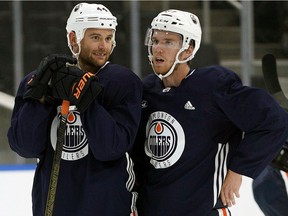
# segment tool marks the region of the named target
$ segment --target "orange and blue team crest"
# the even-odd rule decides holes
[[[170,167],[178,161],[182,154],[185,146],[185,135],[182,127],[176,119],[172,116],[165,112],[159,111],[151,114],[146,126],[146,134],[147,140],[145,144],[145,152],[147,156],[151,158],[150,163],[157,169],[161,169]]]
[[[84,157],[88,154],[88,141],[84,130],[82,124],[80,117],[80,113],[77,110],[75,106],[70,106],[69,109],[69,115],[68,113],[66,128],[63,148],[61,157],[63,160],[72,161],[78,160]],[[57,140],[57,128],[59,124],[60,118],[60,107],[57,109],[58,113],[55,117],[52,123],[51,128],[50,135],[51,143],[55,151],[55,148]]]

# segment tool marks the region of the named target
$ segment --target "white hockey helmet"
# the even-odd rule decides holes
[[[67,31],[68,46],[74,55],[69,39],[69,33],[73,31],[75,32],[77,39],[77,43],[80,49],[80,42],[83,39],[86,28],[95,28],[110,29],[114,30],[113,39],[113,47],[111,53],[116,45],[115,36],[117,21],[117,17],[113,16],[109,9],[104,6],[105,5],[100,4],[78,3],[73,9],[67,21],[66,29]],[[78,55],[80,53],[79,49]]]
[[[190,61],[193,58],[200,47],[202,32],[200,22],[197,16],[189,12],[174,9],[170,9],[160,13],[155,17],[151,23],[151,28],[148,34],[147,41],[148,45],[152,43],[151,38],[154,30],[160,30],[172,32],[180,34],[183,38],[182,47],[177,54],[175,61],[173,65],[168,72],[164,75],[159,75],[160,78],[169,76],[173,71],[177,63],[182,63]],[[194,49],[190,57],[184,60],[185,61],[180,61],[178,57],[181,52],[188,49],[192,41],[194,41]],[[152,61],[152,53],[151,48],[152,47],[148,46],[148,50],[150,62]]]

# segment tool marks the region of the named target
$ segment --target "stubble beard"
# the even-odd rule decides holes
[[[110,56],[106,56],[105,59],[105,60],[100,61],[96,59],[96,60],[94,59],[92,54],[90,55],[84,54],[79,56],[79,60],[81,63],[82,69],[90,72],[95,73],[108,61],[109,57]]]

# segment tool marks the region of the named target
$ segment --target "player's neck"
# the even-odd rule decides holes
[[[84,64],[81,62],[79,62],[79,65],[82,70],[86,72],[90,72],[96,74],[100,68],[100,67],[90,65]]]
[[[170,76],[163,78],[163,83],[165,87],[176,87],[180,86],[181,83],[184,78],[186,77],[190,70],[190,67],[185,63],[181,64],[177,64],[173,72]]]

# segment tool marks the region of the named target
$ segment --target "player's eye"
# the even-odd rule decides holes
[[[93,35],[92,38],[93,40],[98,41],[100,40],[100,37],[97,35]]]
[[[106,42],[108,42],[112,41],[112,36],[110,36],[106,38]]]
[[[158,45],[159,43],[159,41],[155,39],[151,39],[151,45]]]
[[[167,40],[166,42],[165,40],[165,46],[169,46],[167,47],[172,46],[175,44],[171,41]]]

